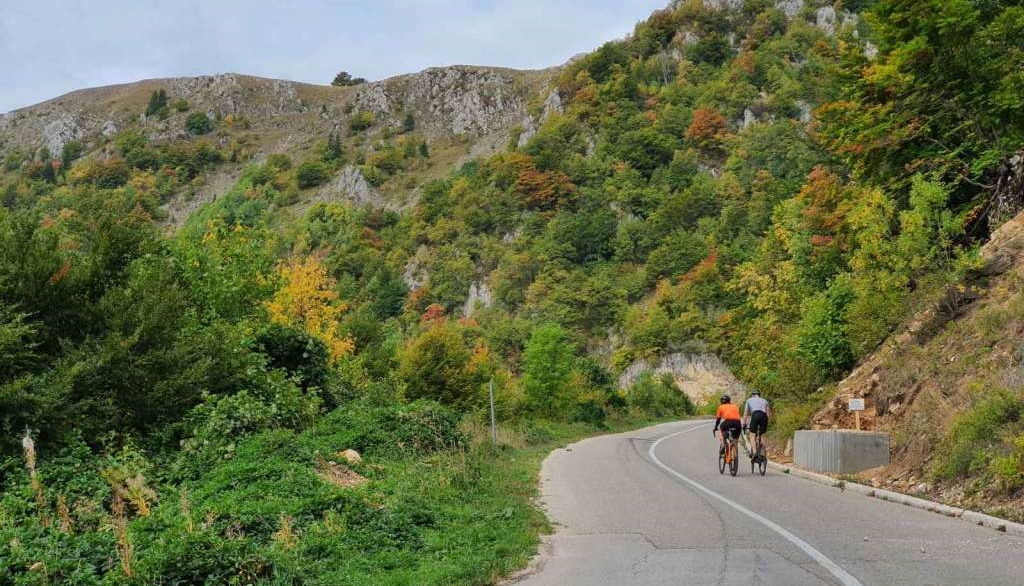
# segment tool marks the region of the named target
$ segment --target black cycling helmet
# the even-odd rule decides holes
[[[725,404],[725,403],[729,403],[731,402],[731,398],[730,396],[726,394],[727,395],[722,395],[720,398],[720,403]]]
[[[755,389],[751,391],[751,396],[760,396],[760,394],[759,390]]]

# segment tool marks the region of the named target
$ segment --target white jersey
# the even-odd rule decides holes
[[[761,411],[767,413],[769,408],[769,402],[759,396],[752,396],[746,401],[744,413],[753,413],[757,411]]]

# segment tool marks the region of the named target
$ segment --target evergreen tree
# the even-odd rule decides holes
[[[168,110],[168,99],[165,89],[153,90],[148,105],[144,114],[148,117],[156,115],[162,118],[166,117]]]
[[[331,86],[350,86],[364,84],[367,80],[364,78],[358,77],[354,77],[349,73],[345,71],[340,71],[331,82]]]

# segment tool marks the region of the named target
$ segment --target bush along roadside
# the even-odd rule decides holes
[[[24,459],[4,462],[0,522],[0,577],[17,584],[488,584],[526,564],[549,525],[534,503],[540,461],[553,448],[586,435],[647,423],[640,416],[614,415],[601,424],[538,421],[499,427],[499,443],[492,445],[488,427],[476,416],[459,417],[433,401],[386,407],[352,405],[335,410],[304,431],[268,430],[249,435],[229,448],[214,441],[174,462],[154,462],[129,442],[99,457],[79,440],[52,457],[37,454],[30,436],[26,436]],[[189,460],[207,463],[194,467]]]

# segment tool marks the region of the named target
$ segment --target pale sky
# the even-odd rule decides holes
[[[594,49],[606,41],[623,37],[652,11],[667,5],[669,0],[299,0],[274,2],[269,0],[0,0],[0,113],[31,105],[76,89],[154,78],[231,72],[325,84],[340,70],[373,80],[434,66],[465,64],[539,68],[560,64],[576,54]]]

